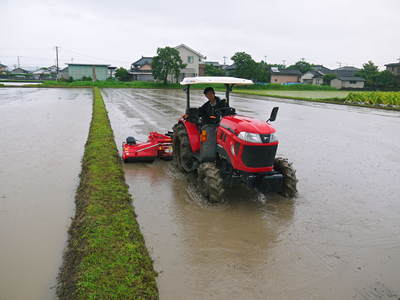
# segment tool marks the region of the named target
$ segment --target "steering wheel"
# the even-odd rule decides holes
[[[235,114],[235,109],[231,107],[223,107],[215,109],[215,113],[218,115],[223,116],[231,115]]]

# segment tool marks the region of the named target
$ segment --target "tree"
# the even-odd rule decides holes
[[[179,51],[174,48],[168,47],[163,48],[157,48],[157,56],[154,57],[152,61],[152,71],[153,77],[157,80],[162,80],[166,84],[170,75],[177,80],[180,74],[180,70],[186,67],[186,64],[183,63],[179,54]]]
[[[379,74],[378,66],[377,66],[371,61],[366,62],[368,63],[363,64],[363,68],[356,73],[356,75],[361,77],[365,79],[365,83],[366,87],[374,89],[376,88],[376,80]]]
[[[394,74],[387,70],[381,72],[379,72],[377,76],[375,78],[375,87],[379,89],[386,90],[399,90],[400,88],[400,78],[399,76],[395,76]]]
[[[255,79],[257,71],[257,64],[252,58],[250,55],[244,52],[236,52],[230,59],[234,61],[236,68],[233,72],[235,76],[242,78],[251,79]]]
[[[257,62],[256,68],[257,66],[255,74],[254,79],[256,82],[269,82],[270,80],[270,68],[268,64],[266,62],[262,61],[258,63]]]
[[[312,69],[312,65],[309,63],[303,60],[301,60],[297,62],[293,65],[291,65],[286,69],[296,70],[300,71],[303,75],[304,74]]]
[[[214,66],[210,64],[206,64],[205,67],[205,75],[210,76],[224,76],[225,74],[225,72],[217,67]]]
[[[325,74],[323,77],[323,81],[325,85],[330,85],[331,80],[335,79],[336,77],[337,79],[337,74],[331,73],[327,73],[329,74]]]
[[[130,79],[130,75],[126,69],[122,67],[116,69],[115,73],[115,77],[120,81],[129,81]]]

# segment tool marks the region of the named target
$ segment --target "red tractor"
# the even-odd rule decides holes
[[[291,163],[285,158],[276,157],[277,148],[279,143],[276,134],[276,130],[268,123],[275,120],[279,107],[274,107],[268,120],[262,121],[243,116],[237,115],[234,108],[229,107],[229,95],[234,85],[246,85],[253,84],[251,80],[229,77],[192,77],[184,79],[181,83],[186,93],[186,113],[173,128],[173,152],[177,167],[185,172],[197,172],[198,187],[203,196],[210,202],[219,202],[223,201],[224,188],[241,182],[264,193],[271,192],[277,192],[288,198],[296,197],[297,191],[297,185],[296,172]],[[190,85],[195,84],[213,84],[216,83],[224,84],[226,88],[226,101],[228,106],[216,111],[217,116],[211,116],[221,120],[216,124],[204,124],[199,116],[199,108],[190,108]]]

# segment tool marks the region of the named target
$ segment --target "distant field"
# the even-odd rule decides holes
[[[325,91],[321,90],[307,91],[295,91],[273,90],[235,90],[235,92],[258,95],[267,95],[285,97],[296,97],[300,98],[321,99],[344,98],[351,92],[348,91],[331,91],[327,90]]]

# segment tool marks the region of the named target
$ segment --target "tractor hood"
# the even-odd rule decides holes
[[[255,119],[243,116],[236,115],[234,116],[230,116],[224,117],[221,121],[219,125],[229,130],[237,135],[241,132],[246,132],[262,134],[271,134],[277,132],[274,128],[265,121],[262,121]]]

